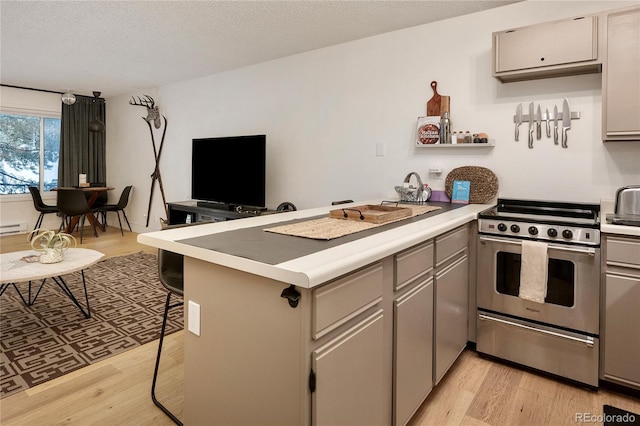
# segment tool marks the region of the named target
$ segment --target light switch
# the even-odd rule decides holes
[[[383,143],[376,143],[376,156],[385,156],[385,144]]]

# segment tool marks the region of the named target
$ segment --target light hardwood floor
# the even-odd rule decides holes
[[[158,343],[155,341],[73,372],[20,393],[0,400],[0,424],[4,426],[17,425],[22,426],[63,424],[76,425],[173,425],[172,421],[151,402],[150,391]],[[160,374],[155,395],[178,417],[182,418],[183,348],[183,331],[168,335],[164,341]],[[126,231],[121,235],[118,226],[110,227],[97,238],[93,236],[88,228],[84,231],[83,242],[79,247],[95,249],[104,253],[108,257],[119,256],[144,251],[156,255],[157,249],[137,243],[137,234]],[[0,253],[30,249],[26,234],[0,237]]]
[[[576,425],[576,416],[587,414],[591,416],[602,415],[604,403],[640,414],[640,400],[624,395],[601,389],[594,391],[482,358],[474,351],[466,349],[442,381],[432,392],[410,422],[411,426],[426,425]]]
[[[466,350],[438,386],[429,396],[410,422],[410,426],[427,425],[563,425],[576,424],[576,414],[602,415],[602,405],[608,404],[640,414],[640,400],[601,389],[596,392],[481,358],[474,351]],[[174,424],[151,402],[150,389],[157,347],[156,341],[79,370],[7,398],[0,400],[0,425],[44,425],[57,424],[80,425],[169,425]],[[183,332],[177,332],[165,338],[161,373],[156,394],[179,418],[183,418],[182,408]],[[125,231],[125,237],[120,236],[119,228],[111,227],[97,238],[86,232],[81,247],[96,249],[111,257],[143,251],[156,254],[155,249],[136,243],[136,234]],[[30,249],[25,235],[0,237],[0,253]]]

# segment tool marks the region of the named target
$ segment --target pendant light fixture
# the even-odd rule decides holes
[[[76,102],[76,98],[74,94],[69,90],[66,91],[68,92],[63,93],[61,98],[63,103],[67,105],[72,105]]]
[[[100,133],[105,131],[105,125],[102,121],[97,118],[89,122],[88,128],[90,132]],[[93,92],[94,98],[91,102],[96,103],[99,98],[101,94],[101,92],[95,91]]]

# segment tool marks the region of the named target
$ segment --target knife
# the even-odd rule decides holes
[[[528,147],[532,149],[533,148],[533,144],[534,122],[534,104],[532,101],[529,105],[529,130],[528,143]]]
[[[564,98],[563,106],[562,129],[562,147],[567,149],[567,132],[571,127],[571,113],[569,105],[567,98]]]
[[[554,142],[557,146],[558,142],[558,112],[557,105],[554,105]]]
[[[539,140],[541,139],[541,118],[542,120],[541,113],[541,109],[540,105],[538,105],[537,110],[537,114],[536,133],[536,139]]]
[[[519,141],[519,129],[520,125],[522,122],[522,105],[521,103],[517,106],[516,113],[515,136],[515,141]]]
[[[550,117],[548,108],[546,108],[546,134],[547,138],[550,138],[551,136],[550,121]]]

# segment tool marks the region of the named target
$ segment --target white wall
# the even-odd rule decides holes
[[[377,36],[211,76],[107,99],[107,182],[118,189],[110,196],[115,198],[126,184],[135,185],[127,212],[135,232],[159,229],[158,217],[165,217],[159,190],[155,190],[149,228],[144,227],[154,162],[149,130],[143,119],[146,109],[128,105],[131,95],[151,94],[168,120],[161,170],[167,202],[190,199],[191,138],[263,133],[267,135],[267,205],[273,208],[283,201],[291,201],[301,209],[329,204],[332,200],[395,197],[393,187],[414,170],[434,189],[443,189],[445,180],[434,180],[427,174],[430,167],[444,168],[443,179],[452,168],[474,164],[492,169],[500,180],[499,196],[538,199],[598,202],[602,198],[611,198],[619,186],[640,183],[640,143],[601,143],[601,74],[584,75],[504,84],[491,77],[491,34],[495,31],[628,6],[639,2],[601,1],[526,1],[496,9]],[[450,95],[453,129],[488,133],[496,147],[459,150],[415,148],[416,118],[425,114],[425,105],[432,95],[430,81],[437,80],[440,95]],[[572,122],[568,149],[563,149],[544,137],[533,150],[527,149],[526,124],[521,127],[521,142],[513,142],[513,117],[517,104],[534,102],[552,110],[554,104],[561,108],[563,98],[567,96],[573,110],[581,112],[581,119]],[[233,164],[221,164],[212,159],[212,167],[228,167],[241,173],[242,159]],[[386,156],[376,157],[376,143],[385,143]],[[156,144],[162,135],[156,130]]]

